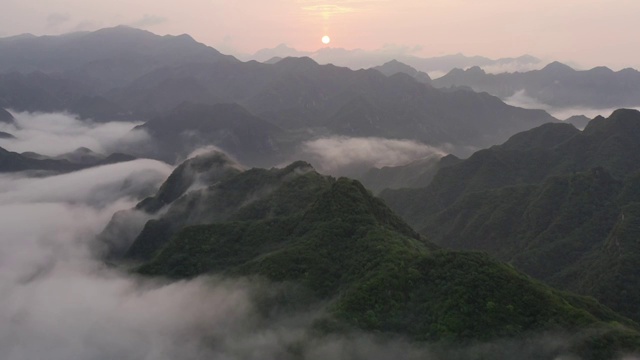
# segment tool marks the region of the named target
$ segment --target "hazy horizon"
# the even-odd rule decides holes
[[[195,0],[179,3],[144,0],[102,2],[98,1],[62,0],[21,1],[8,0],[0,14],[0,37],[31,33],[35,35],[54,35],[77,31],[89,31],[120,25],[142,28],[161,35],[187,33],[199,41],[230,55],[252,54],[261,49],[286,44],[301,51],[314,51],[325,46],[338,48],[371,50],[382,49],[424,57],[430,57],[461,53],[471,56],[477,55],[491,58],[512,57],[528,54],[547,60],[558,60],[584,68],[607,66],[617,70],[626,67],[640,68],[640,51],[636,45],[640,31],[627,26],[640,11],[640,2],[625,0],[600,1],[594,0],[568,0],[561,3],[544,0],[535,2],[521,1],[487,0],[481,3],[464,0],[437,0],[426,3],[413,0],[351,0],[329,1],[303,0],[261,2],[253,0],[234,2],[222,0]],[[326,46],[320,43],[323,35],[330,35],[332,42]]]

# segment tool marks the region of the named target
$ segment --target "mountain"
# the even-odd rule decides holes
[[[465,90],[441,91],[419,82],[404,73],[387,77],[374,70],[355,71],[330,65],[319,65],[309,58],[286,58],[272,65],[255,62],[206,64],[158,70],[140,78],[127,87],[113,90],[105,96],[131,113],[161,113],[169,111],[184,101],[199,103],[237,103],[253,114],[289,132],[296,141],[303,141],[318,135],[341,135],[363,137],[377,137],[414,140],[432,145],[452,145],[464,155],[469,147],[485,147],[504,141],[513,133],[556,120],[543,111],[526,110],[505,105],[498,98]],[[169,83],[181,83],[184,87],[166,86]]]
[[[120,105],[102,96],[109,90],[128,85],[134,80],[152,71],[163,68],[196,63],[237,62],[233,57],[220,54],[217,50],[199,43],[187,35],[173,36],[159,36],[143,30],[121,26],[90,32],[74,33],[60,36],[20,37],[0,39],[0,104],[19,111],[39,111],[43,112],[68,111],[77,114],[82,118],[100,121],[123,120],[139,120]],[[185,89],[177,87],[174,91],[179,92]],[[179,84],[165,84],[173,87]]]
[[[331,65],[320,65],[309,58],[285,58],[273,64],[265,64],[252,61],[244,63],[222,55],[186,36],[157,36],[145,31],[121,27],[90,32],[50,37],[26,37],[0,41],[0,105],[21,111],[67,111],[79,114],[80,118],[98,121],[123,120],[156,122],[184,103],[212,105],[230,103],[239,104],[257,117],[265,120],[287,132],[284,142],[289,150],[293,150],[304,141],[321,136],[342,135],[356,137],[376,137],[413,140],[436,146],[451,146],[458,156],[468,156],[470,150],[502,142],[515,133],[555,120],[545,112],[520,109],[506,105],[497,98],[460,89],[440,91],[403,73],[397,73],[388,77],[375,70],[356,71]],[[175,150],[190,147],[181,139],[174,139],[173,143],[162,142],[169,147],[162,156],[173,159]],[[233,146],[239,151],[231,154],[240,158],[256,149],[243,149],[249,142],[240,145],[236,142]],[[39,58],[15,65],[16,58],[28,52]],[[237,134],[231,123],[226,123],[231,127],[215,131]],[[267,151],[265,157],[271,157],[269,146],[260,142],[260,148]],[[249,165],[271,166],[268,162],[253,162]]]
[[[357,181],[344,178],[336,179],[317,174],[307,163],[298,162],[281,169],[251,169],[183,195],[172,203],[159,219],[149,221],[129,250],[128,257],[147,259],[137,271],[145,275],[182,279],[210,273],[232,276],[263,276],[273,281],[299,284],[297,302],[326,307],[327,314],[316,322],[323,333],[343,332],[357,329],[381,333],[404,335],[415,341],[438,341],[445,344],[463,341],[487,341],[503,337],[515,338],[529,335],[532,331],[570,332],[577,335],[567,346],[568,352],[594,358],[611,358],[620,350],[632,350],[640,347],[640,336],[636,325],[592,300],[551,289],[482,254],[441,250],[423,239]],[[559,356],[540,352],[542,358]],[[168,228],[173,237],[165,236]],[[590,334],[583,338],[577,334]]]
[[[76,170],[79,168],[67,161],[43,160],[33,159],[14,152],[11,152],[3,148],[0,148],[0,172],[14,172],[32,170],[38,170],[60,172],[66,172]]]
[[[408,65],[402,63],[396,60],[392,60],[380,66],[374,67],[372,68],[382,73],[387,76],[391,76],[400,73],[404,73],[414,78],[418,81],[424,83],[430,83],[431,79],[427,73],[419,71]]]
[[[424,189],[391,191],[381,193],[382,197],[414,226],[421,228],[422,215],[439,211],[453,204],[462,194],[514,185],[539,183],[549,176],[584,171],[594,167],[602,167],[617,177],[623,177],[639,169],[640,159],[636,154],[640,151],[638,139],[640,128],[640,112],[633,110],[617,110],[608,118],[598,117],[592,120],[582,133],[570,124],[549,124],[515,135],[508,141],[501,145],[478,151],[463,162],[443,169],[435,176],[431,184]]]
[[[220,54],[217,50],[197,42],[188,35],[172,36],[159,36],[147,31],[121,26],[90,32],[81,32],[58,36],[25,37],[0,39],[0,72],[4,73],[16,71],[25,74],[36,72],[51,74],[64,74],[65,77],[87,83],[94,89],[103,90],[127,84],[132,80],[158,68],[196,62],[236,61],[234,58]]]
[[[85,147],[81,147],[73,151],[50,158],[56,160],[65,160],[71,163],[76,164],[90,166],[94,166],[135,160],[137,158],[130,155],[119,153],[115,153],[108,155],[97,153]]]
[[[420,188],[427,186],[440,168],[455,164],[462,160],[452,155],[448,155],[444,157],[435,156],[417,160],[408,164],[399,166],[391,167],[373,168],[356,178],[376,194],[385,189]]]
[[[267,48],[259,50],[250,57],[250,59],[245,60],[254,60],[260,62],[267,62],[274,58],[299,57],[303,57],[311,55],[311,52],[298,51],[294,48],[290,47],[285,44],[280,44],[273,48]]]
[[[252,165],[257,164],[272,164],[278,161],[279,151],[278,140],[284,136],[284,132],[276,126],[260,118],[253,115],[239,105],[233,104],[222,104],[210,105],[187,103],[183,103],[172,111],[151,120],[133,130],[144,130],[151,138],[155,147],[152,152],[153,156],[172,163],[177,160],[186,158],[190,153],[202,147],[213,145],[231,154],[244,164]]]
[[[581,130],[585,128],[591,119],[583,115],[576,115],[568,118],[564,120],[566,123],[569,123],[573,125],[577,128]]]
[[[242,56],[243,60],[255,60],[261,62],[265,62],[275,58],[298,57],[309,57],[321,64],[332,64],[350,68],[354,70],[372,68],[381,64],[396,60],[425,73],[435,72],[440,73],[446,73],[456,68],[466,68],[477,66],[495,69],[513,70],[534,68],[540,64],[541,60],[529,55],[525,55],[515,58],[508,58],[492,59],[480,56],[466,56],[461,53],[427,58],[409,54],[405,49],[384,48],[377,50],[348,49],[327,47],[311,52],[299,51],[284,44],[282,44],[270,49],[262,49],[250,56]]]
[[[80,118],[98,121],[129,120],[136,120],[130,114],[125,112],[121,107],[98,95],[86,95],[97,93],[92,87],[80,81],[71,79],[59,74],[48,74],[39,71],[26,74],[15,72],[0,74],[0,104],[17,111],[38,112],[61,112],[65,111],[78,114]]]
[[[439,171],[429,186],[421,189],[387,190],[380,194],[389,205],[438,245],[456,249],[485,251],[503,261],[507,261],[522,271],[557,287],[596,297],[600,301],[632,319],[639,320],[640,316],[635,305],[640,299],[640,278],[628,268],[640,255],[632,239],[635,233],[636,188],[640,169],[640,112],[633,110],[617,110],[608,118],[597,117],[581,132],[568,124],[548,124],[514,136],[504,144],[477,152],[468,159]]]
[[[16,139],[14,138],[16,137],[9,133],[3,132],[0,131],[0,139]]]
[[[477,66],[466,70],[454,69],[446,75],[432,81],[433,86],[440,87],[465,86],[480,92],[486,92],[504,99],[514,96],[525,96],[545,105],[555,107],[583,107],[599,109],[607,108],[631,107],[640,105],[640,72],[633,69],[625,69],[615,72],[605,67],[597,67],[590,70],[579,71],[559,62],[553,62],[542,69],[525,72],[494,74],[488,74]]]
[[[61,173],[75,171],[90,167],[129,161],[136,159],[128,155],[115,153],[108,156],[87,156],[86,152],[82,149],[78,151],[52,158],[33,153],[27,153],[21,154],[9,151],[0,147],[0,172],[41,171],[56,173]]]
[[[129,249],[135,238],[139,235],[146,223],[163,209],[168,206],[191,190],[201,190],[210,185],[216,184],[242,172],[243,168],[221,152],[212,151],[195,156],[185,161],[179,165],[157,191],[155,195],[147,198],[138,203],[135,208],[116,212],[99,237],[99,246],[95,250],[97,254],[108,259],[122,257]],[[170,237],[170,232],[160,234],[161,240]],[[149,226],[154,226],[151,221]]]

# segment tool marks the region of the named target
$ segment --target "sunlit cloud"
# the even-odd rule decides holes
[[[308,12],[321,15],[326,18],[336,15],[341,15],[370,9],[376,4],[390,2],[387,0],[348,0],[328,1],[306,0],[300,0],[299,3],[302,4],[302,9]]]

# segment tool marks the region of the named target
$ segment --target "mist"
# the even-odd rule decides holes
[[[357,137],[333,136],[307,141],[302,145],[299,157],[308,161],[320,172],[336,175],[351,175],[373,167],[394,166],[403,165],[419,159],[434,156],[443,156],[447,154],[440,149],[410,140],[399,140],[369,137]]]
[[[565,353],[568,336],[559,334],[534,336],[523,340],[507,340],[484,344],[470,344],[454,349],[436,345],[417,344],[403,338],[354,332],[337,335],[319,335],[313,325],[326,316],[327,303],[298,306],[294,309],[264,308],[265,299],[280,298],[296,287],[292,284],[274,284],[259,278],[227,278],[207,276],[181,281],[139,277],[129,268],[110,265],[95,257],[96,238],[116,212],[132,208],[140,199],[153,193],[173,170],[172,166],[154,160],[142,159],[53,176],[34,178],[22,173],[0,175],[0,275],[0,347],[3,360],[53,360],[86,359],[90,360],[133,359],[139,360],[272,359],[422,359],[426,360],[478,358],[497,353],[499,359],[538,360],[540,354],[549,354],[549,358]],[[355,164],[381,165],[401,163],[419,157],[440,154],[440,150],[410,141],[337,137],[316,140],[305,144],[305,151],[328,169],[339,169]],[[61,131],[48,136],[48,145],[59,146],[66,135]],[[87,136],[107,145],[110,136]],[[66,150],[61,147],[44,151],[47,155]]]
[[[592,119],[599,115],[607,117],[618,108],[600,108],[578,107],[553,107],[543,103],[532,97],[527,94],[526,90],[520,90],[509,97],[502,100],[509,105],[529,109],[541,109],[546,111],[557,119],[561,119],[563,120],[576,115],[583,115],[591,119]],[[633,109],[640,110],[640,107],[630,108]]]
[[[14,135],[16,139],[0,139],[0,146],[15,152],[34,152],[49,156],[56,156],[73,151],[81,147],[85,147],[99,153],[106,154],[114,152],[121,152],[129,147],[138,146],[148,141],[148,134],[142,130],[130,131],[140,123],[122,122],[94,123],[80,120],[73,114],[63,113],[42,113],[12,112],[15,119],[14,124],[6,124],[0,123],[0,130]]]

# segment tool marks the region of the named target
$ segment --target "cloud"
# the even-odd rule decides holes
[[[129,24],[130,26],[134,27],[143,28],[147,28],[162,24],[168,22],[168,19],[164,17],[153,15],[145,14],[143,17]]]
[[[333,174],[348,173],[354,168],[363,169],[373,167],[394,166],[403,165],[419,159],[435,155],[444,156],[445,152],[437,148],[409,140],[398,140],[379,138],[360,138],[340,136],[334,136],[305,142],[302,146],[300,157],[312,163],[319,171]]]
[[[43,178],[26,178],[14,174],[0,175],[0,204],[33,203],[41,202],[52,203],[59,203],[90,204],[101,206],[113,201],[113,193],[117,193],[121,196],[131,197],[148,195],[153,189],[153,184],[161,183],[170,174],[172,167],[159,161],[144,159],[97,167],[77,172]]]
[[[366,11],[371,10],[376,5],[390,2],[387,0],[337,0],[331,1],[309,0],[298,0],[302,10],[311,14],[321,16],[326,19],[328,19],[333,16]]]
[[[52,360],[83,359],[97,360],[120,359],[126,360],[289,359],[319,360],[324,359],[354,360],[401,359],[466,359],[495,353],[496,348],[502,349],[503,359],[534,359],[527,349],[534,349],[533,354],[561,354],[567,345],[566,337],[546,336],[461,347],[454,350],[417,344],[398,338],[389,338],[356,332],[337,336],[321,336],[314,329],[314,322],[325,315],[325,303],[301,312],[265,307],[265,303],[277,303],[293,292],[289,284],[271,284],[261,279],[232,279],[208,276],[186,281],[169,282],[162,279],[141,278],[122,268],[111,266],[92,256],[97,236],[108,222],[114,212],[130,208],[151,189],[156,189],[171,171],[171,166],[152,160],[137,160],[43,178],[31,178],[18,174],[0,176],[0,325],[0,345],[3,360],[47,359]],[[346,152],[355,152],[354,161],[396,161],[436,151],[411,141],[347,138],[329,138],[308,144],[314,151],[326,146],[339,146],[343,152],[335,151],[332,156],[344,156]],[[379,153],[375,156],[361,155],[367,152]]]
[[[525,72],[542,69],[546,63],[541,61],[542,62],[531,62],[525,63],[517,61],[513,61],[511,62],[503,62],[492,65],[482,66],[482,68],[486,73],[493,74],[508,73],[521,72]]]
[[[86,147],[94,151],[101,153],[123,152],[128,147],[132,146],[139,147],[148,141],[148,135],[142,130],[131,131],[137,124],[126,122],[92,123],[79,120],[74,115],[63,113],[13,113],[15,120],[15,124],[0,124],[0,131],[11,133],[17,139],[0,139],[0,146],[15,152],[21,152],[30,151],[50,156],[55,156],[73,151],[80,147]]]
[[[73,27],[71,31],[74,32],[80,32],[97,30],[103,26],[102,22],[98,22],[86,20],[78,23]]]
[[[71,19],[70,15],[65,13],[53,13],[48,16],[46,20],[46,27],[49,28],[54,28],[58,27],[63,24],[68,23]]]
[[[578,107],[553,107],[543,103],[527,94],[526,90],[523,89],[518,91],[508,98],[503,99],[504,102],[510,105],[528,109],[541,109],[546,111],[558,119],[562,119],[563,120],[576,115],[583,115],[591,119],[599,115],[607,117],[618,108],[600,108]],[[636,107],[632,109],[640,110],[640,107]]]
[[[90,256],[89,245],[114,211],[130,207],[135,203],[129,188],[157,187],[171,169],[162,163],[144,160],[125,164],[119,164],[41,179],[20,178],[5,176],[0,177],[0,225],[3,229],[0,258],[0,345],[5,360],[40,359],[202,359],[206,337],[226,337],[226,333],[244,325],[239,320],[250,315],[248,285],[240,281],[231,282],[204,278],[188,282],[164,283],[142,280],[103,265]],[[110,199],[100,207],[93,204],[94,192]]]

